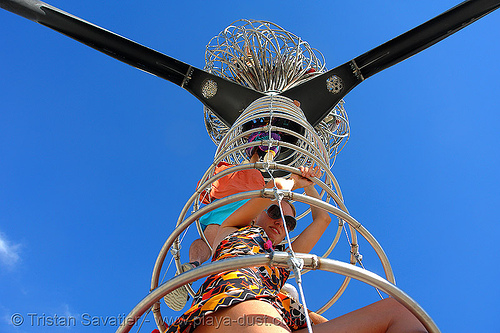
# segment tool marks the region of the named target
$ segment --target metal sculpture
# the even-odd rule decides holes
[[[322,55],[296,36],[269,22],[259,21],[246,21],[236,22],[212,39],[207,48],[205,70],[201,70],[138,44],[70,15],[42,2],[34,0],[0,0],[1,7],[54,29],[124,62],[170,81],[189,91],[204,104],[205,122],[209,136],[218,146],[214,162],[204,175],[197,191],[190,199],[182,211],[176,228],[163,247],[156,263],[151,286],[161,297],[172,288],[158,288],[158,276],[167,251],[171,246],[178,252],[177,236],[202,214],[223,204],[244,197],[272,195],[267,192],[242,194],[201,208],[198,204],[199,196],[211,183],[223,174],[213,176],[213,169],[221,160],[240,165],[229,172],[248,167],[260,169],[272,178],[275,169],[285,173],[297,172],[296,166],[318,164],[327,172],[324,181],[313,180],[322,187],[326,200],[333,199],[335,206],[324,207],[339,218],[339,229],[332,243],[333,248],[345,221],[350,225],[352,238],[351,265],[361,261],[356,246],[356,230],[369,240],[383,263],[387,281],[394,282],[393,274],[385,254],[374,238],[356,221],[349,215],[343,202],[339,186],[330,170],[336,155],[349,136],[349,125],[342,99],[350,90],[369,77],[421,51],[494,10],[500,6],[500,1],[473,0],[465,2],[412,30],[334,69],[326,71]],[[263,147],[262,161],[251,165],[244,165],[248,155],[246,150]],[[418,316],[431,331],[438,330],[427,315]],[[159,327],[164,328],[157,302],[152,307]],[[340,296],[347,283],[343,283],[333,301]],[[416,313],[422,313],[417,306],[411,305]],[[192,206],[193,214],[186,218],[186,214]],[[194,272],[182,282],[189,282]],[[129,326],[123,326],[120,331],[128,331]],[[293,198],[308,202],[299,195]],[[129,318],[136,319],[134,311]]]

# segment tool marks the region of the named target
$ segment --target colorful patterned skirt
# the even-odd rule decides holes
[[[260,266],[223,272],[209,276],[196,294],[191,307],[168,328],[167,333],[191,333],[199,324],[211,325],[204,316],[247,300],[260,300],[271,304],[281,315],[285,324],[292,330],[296,330],[305,327],[305,317],[300,304],[280,291],[290,274],[286,268]],[[213,261],[244,255],[266,254],[262,244],[268,240],[267,236],[261,227],[249,226],[238,230],[224,239],[219,245],[213,257]],[[258,323],[249,322],[250,318],[233,318],[233,325],[237,326],[245,323],[249,325]]]

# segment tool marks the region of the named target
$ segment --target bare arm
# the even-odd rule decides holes
[[[292,244],[293,251],[304,253],[309,253],[321,237],[331,221],[331,218],[327,212],[321,209],[311,206],[312,223],[298,236]],[[305,177],[315,177],[319,176],[319,168],[308,169],[306,168],[301,168],[303,177],[295,175],[295,182],[299,187],[306,181],[308,185],[304,187],[305,193],[307,195],[314,198],[320,199],[320,195],[315,188],[313,183]]]
[[[250,225],[257,216],[272,203],[272,200],[267,198],[253,198],[229,216],[221,225],[215,238],[213,249],[217,248],[218,244],[228,235],[242,227]],[[294,251],[305,253],[310,252],[314,246],[321,237],[331,220],[329,213],[317,208],[311,207],[311,210],[313,222],[300,234],[292,244]],[[314,183],[307,178],[312,177],[318,177],[321,173],[319,167],[313,168],[300,167],[302,175],[294,175],[289,179],[278,178],[270,181],[266,184],[265,188],[273,188],[275,184],[278,189],[287,190],[294,190],[300,188],[304,188],[306,195],[320,199],[320,197],[314,186]]]
[[[250,225],[253,220],[265,209],[271,204],[272,200],[267,198],[253,198],[246,203],[241,207],[231,214],[221,225],[221,227],[234,227],[238,228]],[[277,189],[290,190],[294,187],[295,183],[292,179],[277,178],[275,181],[271,180],[266,184],[265,188],[274,188],[275,182]]]
[[[214,240],[213,249],[215,250],[220,242],[228,235],[240,228],[246,226],[251,225],[252,221],[265,209],[271,204],[272,200],[265,198],[253,198],[246,203],[230,215],[221,225]],[[278,189],[291,190],[295,183],[292,179],[288,180],[279,178],[274,181],[271,180],[266,184],[265,188],[273,188],[275,184]]]

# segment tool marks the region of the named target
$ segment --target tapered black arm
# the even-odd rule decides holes
[[[137,68],[172,82],[186,89],[212,110],[228,125],[234,123],[240,113],[244,109],[252,102],[264,94],[211,74],[182,62],[149,48],[69,14],[43,2],[35,0],[0,0],[0,7],[62,33],[99,51]]]
[[[379,72],[404,60],[429,47],[451,35],[500,7],[500,0],[470,0],[464,2],[407,32],[361,55],[354,59],[362,75],[365,79]]]
[[[299,100],[309,122],[314,125],[318,124],[328,113],[348,92],[365,79],[379,72],[404,60],[438,42],[500,7],[500,0],[470,0],[462,3],[419,26],[357,57],[345,64],[333,69],[322,75],[282,93],[289,98]],[[329,89],[325,81],[335,75],[331,82],[337,80],[338,88],[341,84],[341,89]]]

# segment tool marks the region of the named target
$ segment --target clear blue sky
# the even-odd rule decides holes
[[[0,16],[0,332],[113,332],[117,327],[109,324],[90,325],[81,318],[117,318],[128,313],[148,292],[153,265],[184,204],[216,151],[204,128],[201,103],[175,85],[128,66],[42,26],[2,10]],[[495,12],[429,49],[373,77],[355,88],[345,99],[351,126],[351,137],[332,169],[341,186],[349,212],[377,238],[391,260],[398,286],[423,306],[443,332],[498,332],[500,282],[498,241],[499,235],[500,133],[499,96],[500,12]],[[182,1],[54,1],[50,4],[199,68],[204,66],[204,47],[211,37],[238,18],[271,20],[301,37],[323,53],[330,69],[351,59],[456,5],[459,1],[290,1],[286,2]],[[313,310],[323,304],[338,288],[337,276],[313,272],[304,276],[308,303]],[[352,283],[340,300],[325,315],[331,318],[377,300],[377,292],[361,283]],[[35,317],[72,316],[78,320],[75,326],[58,327],[29,322]],[[382,275],[380,264],[365,242],[360,245],[366,267]],[[349,249],[344,238],[331,257],[346,260]],[[13,327],[10,317],[17,312],[26,319],[20,327]],[[155,328],[151,314],[141,331],[148,332]],[[327,236],[318,249],[318,253],[330,242]],[[177,315],[162,306],[164,316]]]

